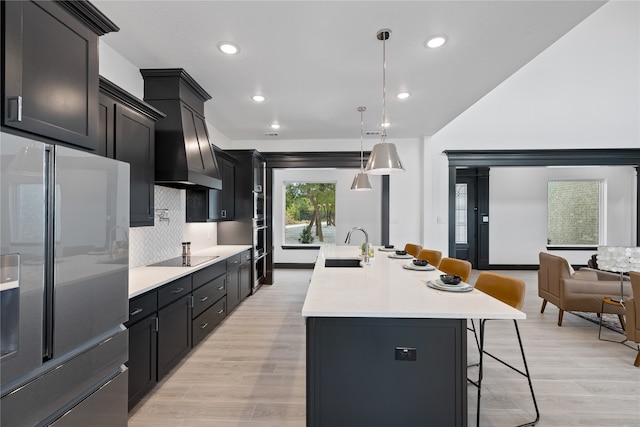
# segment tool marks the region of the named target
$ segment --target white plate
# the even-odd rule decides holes
[[[468,292],[473,290],[473,285],[466,283],[462,282],[457,285],[442,285],[437,282],[443,283],[437,279],[436,281],[427,281],[426,283],[428,287],[438,290],[452,292]]]
[[[413,263],[408,263],[410,264],[404,264],[402,267],[406,269],[420,271],[431,271],[435,270],[435,267],[431,265],[421,266],[414,265]]]
[[[394,252],[398,249],[392,248],[387,248],[382,247],[378,248],[379,251],[386,252]]]
[[[412,259],[413,257],[413,256],[409,254],[403,255],[398,255],[394,253],[395,254],[391,254],[387,256],[390,258],[399,259]]]

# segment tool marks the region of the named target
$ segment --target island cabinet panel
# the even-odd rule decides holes
[[[103,20],[95,27],[70,12],[72,2],[7,1],[2,3],[4,14],[2,23],[4,40],[3,111],[3,125],[63,142],[90,151],[96,151],[98,123],[98,36],[118,28],[103,19],[103,15],[89,4],[85,7],[92,10],[89,14]]]
[[[466,365],[466,320],[456,319],[346,318],[314,318],[307,318],[307,426],[327,426],[335,427],[361,425],[386,427],[396,425],[467,426],[467,402]],[[396,355],[398,349],[415,349],[415,360],[404,360]]]

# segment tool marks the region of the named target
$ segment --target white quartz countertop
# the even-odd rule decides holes
[[[135,267],[129,270],[129,298],[135,297],[174,280],[216,263],[225,261],[228,257],[238,254],[252,247],[249,245],[220,245],[201,250],[192,252],[192,256],[219,256],[210,261],[191,267],[146,266]]]
[[[353,267],[325,267],[325,258],[354,257],[359,256],[359,247],[355,246],[322,247],[319,253],[302,311],[303,317],[382,317],[405,318],[457,318],[494,319],[526,319],[526,314],[476,289],[469,292],[455,292],[441,291],[427,287],[426,281],[439,279],[440,271],[416,271],[404,269],[402,264],[411,263],[412,259],[391,259],[387,256],[394,252],[383,252],[376,248],[375,256],[370,263],[361,268]]]

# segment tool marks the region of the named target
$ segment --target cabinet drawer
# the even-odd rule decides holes
[[[128,327],[143,319],[157,310],[157,293],[155,290],[133,298],[129,302],[129,320],[124,325]]]
[[[170,303],[175,300],[184,296],[191,292],[191,276],[186,276],[186,277],[176,280],[164,286],[158,290],[158,307],[162,307]]]
[[[193,320],[192,330],[193,335],[192,337],[193,347],[201,341],[226,317],[226,298],[222,298],[215,304]]]
[[[250,262],[252,257],[251,254],[251,250],[248,250],[240,254],[242,263],[249,262]]]
[[[224,275],[204,285],[197,289],[193,292],[193,317],[195,318],[226,294],[226,276]]]
[[[198,271],[193,273],[193,290],[226,273],[226,264],[223,262],[218,262],[214,264]]]
[[[241,254],[236,254],[238,255],[230,256],[226,261],[226,267],[227,271],[238,268],[241,262]]]

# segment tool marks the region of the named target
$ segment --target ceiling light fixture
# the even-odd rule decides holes
[[[240,51],[239,46],[234,43],[223,41],[225,42],[220,42],[217,47],[222,52],[229,55],[233,55],[238,53]]]
[[[387,142],[386,127],[381,126],[382,130],[381,137],[381,142],[375,145],[369,157],[365,171],[367,173],[378,175],[386,175],[399,172],[404,172],[395,144]],[[388,123],[386,117],[386,41],[390,36],[392,30],[386,29],[382,29],[377,32],[377,39],[383,41],[383,96],[382,123]]]
[[[399,99],[406,99],[411,96],[410,92],[400,92],[396,94],[396,97]]]
[[[280,128],[280,124],[277,123],[273,123],[269,126],[273,129],[276,130]]]
[[[448,41],[448,37],[445,35],[435,35],[430,37],[425,41],[424,46],[430,48],[437,48],[442,46]]]
[[[361,106],[356,109],[360,112],[361,117],[360,126],[360,172],[356,174],[352,183],[351,190],[358,191],[366,191],[373,190],[368,176],[364,171],[363,139],[364,130],[363,123],[363,114],[365,110],[366,112],[366,107]]]
[[[256,102],[261,102],[265,101],[266,98],[262,95],[256,94],[251,97],[252,100]]]

